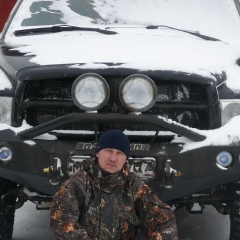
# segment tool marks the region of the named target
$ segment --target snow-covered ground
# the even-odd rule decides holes
[[[229,217],[221,215],[212,207],[206,207],[202,215],[191,215],[184,209],[177,211],[176,214],[179,236],[179,240],[204,240],[202,239],[211,240],[225,240],[229,238]],[[14,229],[13,240],[53,240],[53,236],[49,226],[49,211],[38,211],[35,209],[35,205],[28,201],[21,209],[17,210],[16,214],[15,225]],[[136,240],[143,240],[146,239],[142,236],[138,236]]]
[[[49,221],[50,211],[46,210],[42,210],[40,211],[36,210],[35,204],[31,203],[32,202],[28,202],[24,204],[24,206],[16,211],[15,221],[14,228],[13,236],[13,240],[53,240],[53,235],[52,233],[49,225]]]

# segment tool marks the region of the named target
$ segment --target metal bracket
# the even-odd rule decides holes
[[[171,167],[171,161],[169,158],[165,163],[164,174],[162,183],[163,187],[167,189],[171,189],[175,184],[175,177],[181,176],[181,173],[180,172],[176,170]]]
[[[45,168],[44,167],[43,172],[49,174],[49,181],[51,185],[56,186],[60,184],[61,177],[63,177],[63,175],[61,167],[61,163],[60,159],[56,157],[56,158],[53,159],[53,165],[47,168]]]

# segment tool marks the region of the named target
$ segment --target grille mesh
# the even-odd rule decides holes
[[[161,116],[171,119],[188,126],[200,129],[208,129],[208,116],[207,107],[204,109],[194,108],[194,106],[207,105],[207,94],[204,85],[188,83],[184,83],[179,81],[164,81],[154,80],[158,90],[158,97],[155,105],[144,114],[162,115]],[[23,99],[34,103],[35,100],[36,105],[24,108],[24,116],[28,124],[35,126],[39,124],[69,113],[82,111],[72,104],[70,107],[60,103],[72,103],[71,90],[72,85],[75,79],[53,79],[51,80],[41,80],[29,81],[26,86],[26,90]],[[104,113],[111,113],[114,105],[118,113],[127,113],[127,110],[122,107],[116,94],[112,94],[106,106],[102,108],[99,112]],[[87,124],[81,125],[75,124],[65,126],[61,129],[75,129],[84,130],[93,129],[93,124]],[[121,127],[131,130],[155,130],[155,127],[142,125],[128,126],[123,126]],[[114,80],[115,81],[107,80],[111,90],[115,89],[115,93],[123,79],[119,79],[118,81]],[[39,101],[56,102],[59,104],[52,106],[39,106]],[[182,106],[187,106],[185,110]]]

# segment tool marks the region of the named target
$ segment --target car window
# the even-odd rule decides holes
[[[239,14],[235,5],[234,0],[150,0],[70,0],[42,0],[40,1],[24,0],[12,23],[12,29],[24,29],[24,28],[62,24],[67,24],[77,26],[90,26],[94,27],[98,26],[102,27],[111,26],[119,27],[134,26],[163,25],[194,31],[198,31],[204,34],[219,38],[228,36],[233,38],[240,34],[240,25]]]

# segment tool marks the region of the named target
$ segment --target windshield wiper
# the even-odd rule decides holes
[[[196,36],[205,40],[214,41],[222,41],[219,39],[215,38],[205,35],[201,34],[198,32],[190,31],[176,28],[165,25],[150,25],[145,28],[147,29],[151,29],[166,28],[174,30],[183,32]]]
[[[44,33],[55,33],[65,31],[89,31],[98,32],[104,34],[108,34],[110,35],[117,34],[117,32],[112,31],[98,28],[82,27],[73,26],[69,25],[59,25],[55,26],[49,27],[36,28],[24,29],[20,30],[16,30],[14,33],[16,36],[33,34]]]

